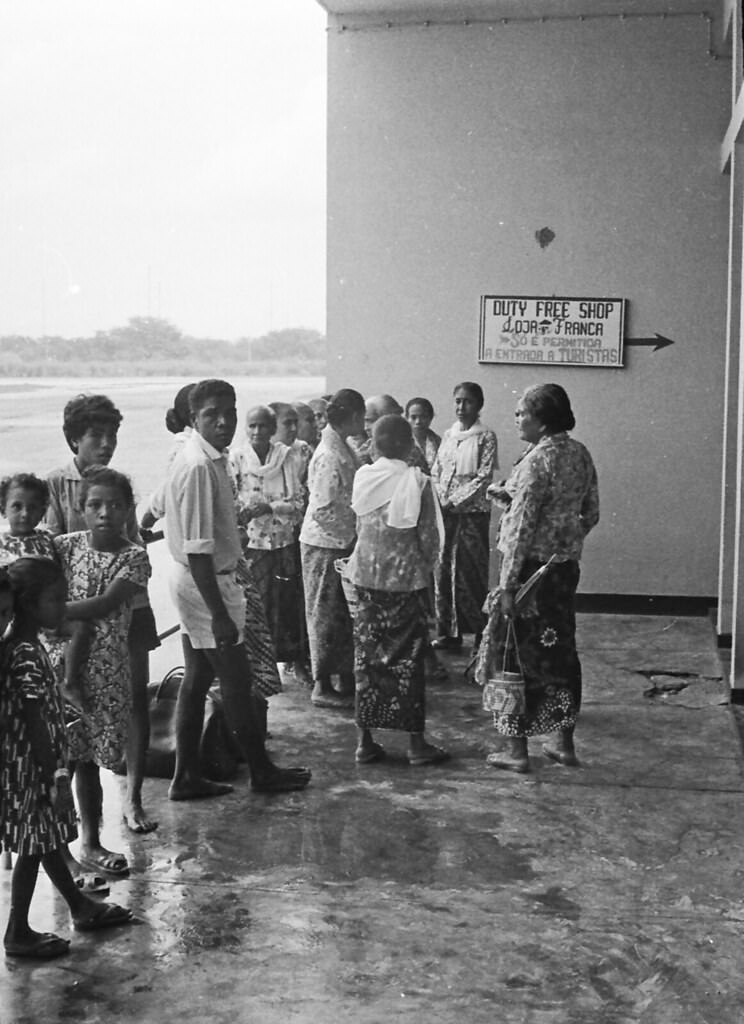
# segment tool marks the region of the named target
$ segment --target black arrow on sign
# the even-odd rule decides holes
[[[632,338],[624,340],[624,346],[638,346],[653,347],[654,352],[674,344],[674,341],[657,333],[651,338]]]

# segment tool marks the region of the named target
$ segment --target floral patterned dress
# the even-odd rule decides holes
[[[66,765],[68,761],[68,746],[62,706],[54,671],[48,655],[41,643],[11,640],[2,646],[0,661],[0,719],[2,726],[0,737],[0,843],[4,849],[23,855],[42,855],[53,851],[77,837],[74,810],[60,815],[51,804],[49,787],[31,750],[26,710],[31,701],[38,707],[40,716],[47,726],[52,747],[59,765]]]
[[[131,709],[131,690],[128,636],[132,611],[131,602],[127,600],[105,617],[94,620],[95,629],[86,668],[81,682],[86,711],[70,730],[71,760],[91,762],[106,768],[116,768],[124,755],[128,734]],[[68,600],[77,601],[102,595],[116,578],[145,588],[150,575],[150,565],[145,549],[130,543],[115,553],[93,550],[87,531],[55,537],[55,545],[62,563],[68,587]],[[59,664],[63,656],[63,645],[55,643],[52,648],[53,663]]]
[[[600,519],[596,469],[587,448],[564,433],[545,436],[519,460],[505,488],[513,498],[501,521],[498,546],[501,553],[500,586],[488,596],[489,619],[476,664],[476,681],[483,686],[503,669],[512,670],[520,667],[511,648],[505,665],[506,622],[500,612],[499,597],[503,589],[513,592],[552,556],[556,559],[518,613],[514,621],[519,659],[525,684],[526,712],[515,714],[493,714],[496,731],[506,736],[528,736],[573,727],[581,705],[582,675],[575,640],[575,595],[579,580],[579,563],[585,536]]]

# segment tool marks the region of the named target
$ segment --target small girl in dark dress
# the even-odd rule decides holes
[[[61,568],[54,561],[40,557],[21,557],[2,573],[0,581],[0,635],[4,634],[11,611],[15,614],[8,639],[3,641],[0,684],[0,717],[4,725],[1,742],[0,833],[3,848],[17,854],[12,878],[10,914],[4,937],[4,949],[7,956],[48,959],[66,954],[70,941],[51,933],[38,933],[29,926],[28,915],[40,864],[69,906],[75,929],[86,932],[132,921],[131,912],[119,906],[91,899],[77,886],[63,856],[62,847],[77,836],[67,761],[67,740],[62,705],[54,672],[38,634],[41,629],[58,629],[65,615],[66,587]],[[14,595],[14,606],[6,599],[10,586]]]

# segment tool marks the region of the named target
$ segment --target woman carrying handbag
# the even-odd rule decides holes
[[[505,747],[488,755],[487,764],[520,774],[529,771],[528,736],[557,732],[557,740],[543,746],[544,755],[562,765],[577,766],[573,736],[581,702],[582,680],[575,639],[575,596],[579,578],[579,562],[585,536],[600,519],[596,471],[588,450],[567,434],[576,425],[568,396],[560,385],[547,384],[528,388],[517,405],[516,418],[521,438],[530,445],[504,487],[491,486],[488,495],[507,506],[501,519],[498,546],[501,556],[499,586],[487,598],[488,623],[478,655],[474,678],[484,689],[484,703],[493,713],[496,732],[507,739]],[[522,675],[523,687],[513,687],[510,703],[498,690],[514,670]],[[528,592],[524,585],[549,562],[548,566]]]

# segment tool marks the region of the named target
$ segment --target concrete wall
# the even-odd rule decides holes
[[[329,387],[352,386],[367,394],[389,390],[402,400],[420,392],[433,399],[440,431],[450,423],[452,384],[469,377],[482,383],[487,397],[483,418],[499,435],[502,467],[506,472],[521,448],[512,424],[515,399],[527,385],[546,378],[530,367],[477,364],[479,297],[484,294],[627,297],[626,338],[665,334],[677,343],[659,352],[629,347],[624,369],[553,368],[548,375],[568,389],[578,420],[575,436],[589,445],[601,476],[602,522],[586,546],[582,591],[619,594],[716,595],[719,520],[729,181],[718,173],[718,154],[726,123],[730,67],[708,55],[708,24],[699,17],[561,20],[488,26],[379,27],[346,17],[347,32],[329,22],[328,336],[330,344]],[[546,249],[538,246],[534,233],[547,225],[557,237]]]

